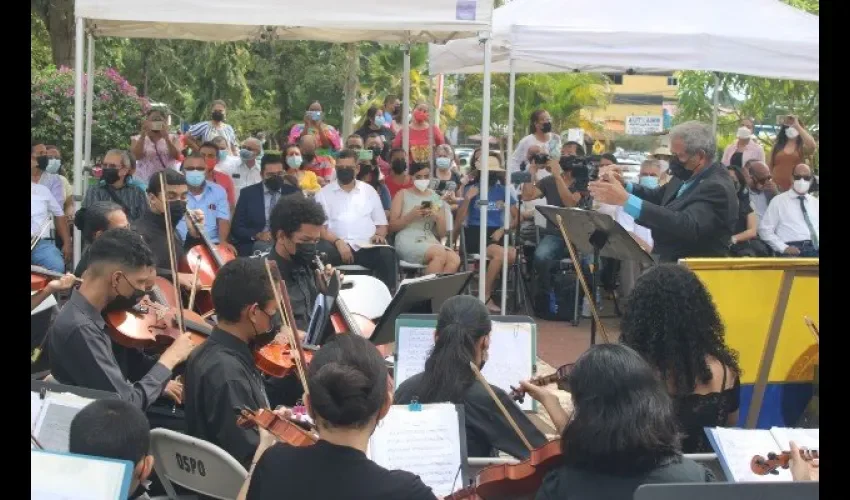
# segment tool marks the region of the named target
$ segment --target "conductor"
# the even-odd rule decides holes
[[[720,257],[727,256],[738,213],[738,200],[733,183],[724,166],[715,160],[717,145],[711,127],[696,121],[688,121],[670,129],[670,149],[673,154],[668,166],[673,178],[663,186],[652,188],[623,181],[619,173],[611,170],[601,172],[600,180],[589,183],[589,190],[596,201],[624,207],[624,211],[633,217],[637,223],[650,229],[655,241],[653,257],[660,262],[673,262],[690,257]]]

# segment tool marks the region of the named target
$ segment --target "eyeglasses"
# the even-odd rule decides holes
[[[184,166],[183,168],[186,172],[193,171],[206,171],[206,167],[202,166]]]
[[[813,178],[812,177],[811,175],[801,175],[793,174],[793,179],[796,180],[804,180],[809,181]]]
[[[121,165],[109,163],[104,163],[100,166],[104,169],[119,169],[124,168],[124,165]]]

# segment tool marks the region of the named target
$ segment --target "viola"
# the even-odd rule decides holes
[[[769,453],[766,458],[759,455],[754,456],[751,461],[751,468],[752,472],[758,475],[778,474],[778,468],[789,469],[790,465],[791,455],[790,451],[784,451],[778,454],[773,452]],[[806,461],[810,461],[814,459],[819,459],[819,454],[817,450],[808,450],[806,451],[801,451],[801,457]]]
[[[278,440],[291,446],[298,447],[312,446],[319,438],[312,432],[314,428],[306,422],[283,417],[269,410],[261,409],[253,411],[243,407],[237,420],[237,424],[242,428],[248,428],[255,426],[265,429],[275,436]]]
[[[205,313],[214,310],[209,291],[212,286],[217,272],[223,265],[237,257],[232,251],[211,241],[203,228],[191,211],[187,211],[186,216],[199,234],[202,243],[191,248],[186,254],[186,262],[180,262],[183,272],[198,273],[198,281],[202,290],[197,299],[198,311]]]
[[[565,386],[574,363],[561,366],[553,373],[549,375],[534,378],[529,381],[532,385],[539,386],[545,386],[553,383],[557,383],[560,390],[567,390]],[[511,386],[510,396],[517,402],[522,403],[526,392],[522,387],[517,387]]]
[[[31,292],[39,292],[43,290],[51,280],[63,278],[64,274],[52,271],[39,266],[31,265]],[[76,281],[78,285],[81,281],[78,277]]]
[[[322,285],[323,294],[335,297],[336,311],[330,315],[330,322],[336,334],[351,333],[365,338],[370,339],[374,333],[376,327],[375,323],[365,316],[350,311],[342,297],[338,292],[340,287],[335,285],[340,281],[339,273],[335,269],[332,276],[328,277],[324,271],[325,266],[320,257],[315,255],[314,263],[317,267],[316,273],[319,281]],[[389,345],[375,346],[384,358],[392,354]]]

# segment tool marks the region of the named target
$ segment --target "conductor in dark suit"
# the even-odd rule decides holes
[[[590,182],[590,191],[596,201],[624,207],[624,211],[633,217],[637,223],[651,230],[654,241],[654,252],[659,262],[673,262],[690,257],[722,257],[728,255],[730,242],[738,215],[738,199],[735,187],[724,166],[715,161],[717,146],[711,127],[696,121],[690,121],[670,129],[670,147],[672,154],[669,170],[673,177],[667,184],[653,188],[624,182],[616,172],[605,172],[599,181]]]
[[[269,227],[269,217],[272,209],[281,197],[300,192],[298,188],[285,182],[283,160],[279,154],[266,153],[262,158],[260,168],[263,182],[244,187],[241,192],[233,215],[231,233],[236,243],[238,255],[243,256],[251,256],[255,250],[267,251],[273,244]]]

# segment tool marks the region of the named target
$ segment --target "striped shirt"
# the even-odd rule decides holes
[[[220,136],[227,140],[228,144],[228,148],[233,149],[238,143],[235,132],[231,125],[224,123],[219,127],[215,127],[209,120],[192,125],[187,133],[189,135],[202,143],[211,141],[216,137]]]

